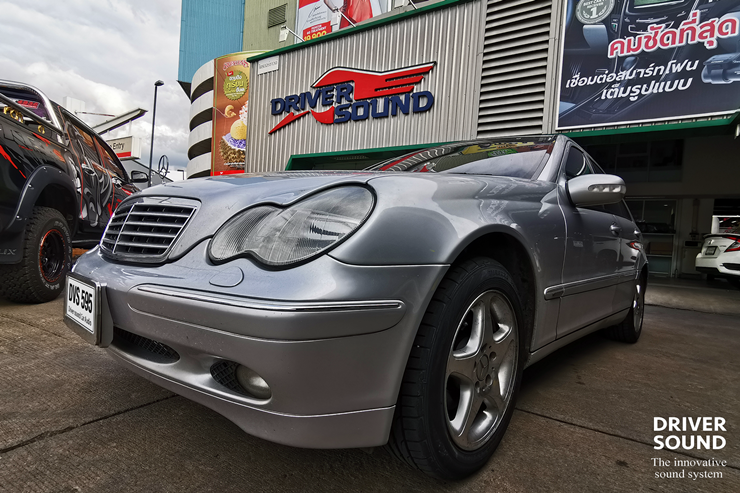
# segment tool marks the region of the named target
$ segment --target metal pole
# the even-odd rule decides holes
[[[157,91],[158,87],[164,85],[163,81],[159,80],[154,83],[155,89],[154,93],[153,112],[152,128],[151,139],[150,151],[149,162],[148,187],[151,187],[152,177],[152,171],[153,149],[154,139],[155,125],[156,113]]]
[[[299,42],[302,42],[305,41],[292,30],[286,26],[282,26],[281,29],[285,29],[295,37]]]

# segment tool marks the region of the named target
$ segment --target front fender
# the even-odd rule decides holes
[[[61,170],[50,166],[41,166],[30,175],[23,188],[20,195],[20,199],[16,208],[13,218],[6,229],[6,234],[11,235],[17,234],[23,232],[26,224],[32,214],[39,197],[46,187],[53,185],[61,186],[76,201],[76,191],[75,186],[71,178]],[[77,218],[74,214],[71,224],[69,224],[71,231],[75,231]]]
[[[400,265],[451,264],[465,248],[478,238],[491,233],[507,233],[522,243],[530,253],[532,263],[538,268],[554,255],[557,265],[561,265],[564,245],[564,221],[555,197],[553,184],[501,179],[458,176],[450,179],[441,180],[421,175],[374,178],[369,183],[377,192],[377,201],[374,212],[364,225],[344,243],[329,254],[342,262],[360,265]]]
[[[494,234],[503,234],[522,245],[534,275],[534,318],[531,347],[536,348],[554,340],[559,300],[553,302],[543,299],[544,288],[562,283],[562,269],[565,252],[565,221],[557,200],[557,186],[552,183],[490,177],[430,177],[406,175],[373,179],[369,183],[377,192],[377,203],[371,216],[363,226],[345,242],[328,254],[337,260],[353,265],[452,265],[463,251],[481,238]],[[484,255],[486,242],[478,244]],[[511,243],[507,242],[505,248],[511,248]]]

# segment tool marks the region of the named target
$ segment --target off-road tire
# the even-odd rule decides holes
[[[604,332],[607,337],[614,340],[627,343],[636,343],[639,339],[642,332],[642,328],[644,315],[645,297],[645,291],[647,284],[645,275],[641,275],[639,279],[635,281],[636,293],[638,288],[642,290],[641,294],[642,300],[638,303],[637,297],[633,297],[632,305],[625,319],[617,325],[607,328]],[[639,310],[636,316],[636,310]]]
[[[23,247],[23,256],[20,263],[0,266],[0,296],[14,302],[23,303],[38,303],[47,302],[57,298],[64,288],[66,275],[71,267],[72,253],[71,234],[66,221],[59,211],[46,207],[35,207],[26,226]],[[42,248],[45,244],[45,253],[52,253],[51,258],[42,256]],[[43,266],[56,265],[49,271]]]
[[[452,480],[469,476],[486,464],[502,439],[512,415],[519,389],[526,354],[521,300],[511,276],[501,264],[491,259],[479,257],[465,261],[451,268],[437,289],[424,316],[411,350],[402,381],[387,449],[396,457],[432,476]],[[459,320],[476,297],[487,290],[501,291],[508,299],[515,313],[518,338],[516,365],[513,371],[513,389],[505,411],[493,433],[481,447],[473,451],[464,450],[455,444],[448,431],[445,410],[446,366]]]

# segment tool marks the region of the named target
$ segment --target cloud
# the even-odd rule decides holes
[[[131,133],[142,139],[142,162],[148,162],[150,144],[154,82],[160,78],[166,84],[158,89],[154,158],[155,164],[161,154],[167,154],[172,167],[185,167],[187,163],[189,100],[176,81],[179,53],[180,0],[67,0],[63,2],[42,0],[8,2],[0,0],[0,11],[8,22],[0,23],[0,77],[27,83],[37,87],[60,104],[65,96],[85,101],[87,112],[118,114],[140,107],[150,111],[131,125]],[[103,121],[105,117],[79,115],[92,126]],[[127,126],[110,134],[112,138],[129,134]]]

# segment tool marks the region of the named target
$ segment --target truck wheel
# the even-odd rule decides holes
[[[63,291],[65,278],[71,266],[72,252],[71,234],[66,221],[60,212],[54,209],[45,207],[35,207],[26,227],[23,249],[23,259],[17,264],[0,266],[0,295],[13,302],[26,303],[39,303],[53,300]]]
[[[399,458],[429,474],[445,479],[460,479],[473,473],[487,463],[501,440],[512,416],[522,374],[525,352],[522,336],[522,303],[511,276],[501,264],[488,258],[474,258],[452,268],[437,289],[420,326],[408,360],[400,391],[388,446],[391,452]]]

